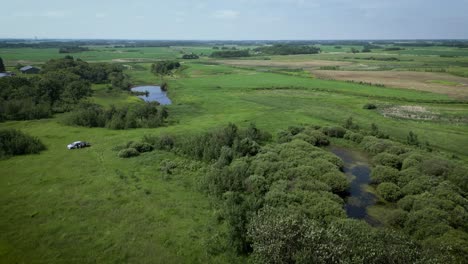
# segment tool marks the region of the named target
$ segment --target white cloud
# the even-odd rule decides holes
[[[66,16],[65,12],[61,11],[47,11],[45,12],[39,15],[43,17],[54,18],[61,18]]]
[[[95,16],[97,18],[103,18],[107,17],[107,14],[105,13],[96,13]]]
[[[240,14],[238,11],[230,10],[219,10],[215,12],[214,11],[213,17],[220,19],[228,19],[230,20],[238,18]]]

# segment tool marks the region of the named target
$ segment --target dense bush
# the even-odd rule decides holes
[[[377,166],[373,168],[371,174],[371,178],[373,183],[379,184],[383,182],[389,182],[396,183],[398,182],[399,172],[397,169],[390,167],[378,165]]]
[[[408,217],[408,213],[405,211],[401,209],[396,209],[389,212],[387,219],[387,224],[391,226],[391,227],[402,228],[403,228],[406,221]]]
[[[157,75],[162,76],[171,74],[173,71],[181,67],[181,64],[179,63],[180,62],[167,60],[168,61],[160,61],[151,65],[151,72]]]
[[[406,237],[388,230],[373,229],[364,223],[353,220],[338,220],[325,227],[296,211],[265,207],[255,216],[249,226],[248,232],[250,238],[253,242],[253,263],[317,263],[321,264],[336,263],[413,263],[422,258],[421,251],[418,245]]]
[[[389,211],[381,218],[387,226],[400,229],[418,241],[424,249],[424,257],[420,263],[463,263],[467,256],[468,238],[465,231],[459,234],[458,230],[464,230],[468,230],[468,215],[467,210],[468,180],[467,169],[463,163],[449,159],[437,153],[422,150],[415,135],[410,133],[404,145],[388,139],[376,138],[386,136],[374,123],[370,132],[371,136],[365,136],[360,144],[373,158],[373,163],[377,166],[372,169],[371,177],[374,183],[381,183],[377,188],[377,192],[381,197],[390,202],[398,201],[398,209]],[[350,139],[350,135],[344,138]]]
[[[447,160],[426,155],[422,150],[391,141],[370,136],[364,137],[359,145],[371,155],[376,166],[372,171],[372,180],[378,184],[377,192],[382,198],[395,205],[387,204],[382,222],[387,228],[375,229],[364,223],[346,219],[342,196],[348,185],[347,177],[339,170],[344,164],[339,158],[329,152],[315,146],[328,144],[328,137],[317,127],[292,126],[278,134],[278,143],[270,142],[271,136],[262,132],[253,125],[243,129],[231,124],[224,127],[194,136],[175,137],[167,136],[145,136],[143,141],[157,149],[169,150],[210,164],[208,171],[200,181],[200,185],[204,191],[220,202],[218,220],[223,222],[226,228],[218,237],[226,237],[227,245],[242,254],[252,253],[253,263],[462,263],[467,238],[457,232],[468,229],[466,207],[468,203],[462,191],[463,184],[455,185],[466,180],[466,173]],[[164,162],[160,167],[167,178],[176,170],[173,162]],[[425,159],[434,162],[434,167],[424,164]],[[345,130],[346,138],[351,139],[354,135]],[[398,229],[401,234],[393,231],[387,227]],[[405,168],[399,171],[403,163]]]
[[[392,154],[384,152],[376,155],[372,160],[374,164],[379,165],[390,167],[392,167],[396,169],[400,169],[401,167],[401,158],[397,155]]]
[[[45,150],[45,146],[38,138],[30,136],[18,130],[12,129],[2,129],[0,132],[0,158],[17,155],[30,154],[38,153],[43,150]]]
[[[120,151],[119,150],[118,156],[121,158],[127,158],[134,157],[140,155],[140,152],[134,148],[127,148]]]
[[[333,137],[339,138],[343,138],[346,133],[347,132],[345,128],[341,127],[323,127],[322,130],[323,133],[328,136]]]
[[[384,182],[380,184],[379,184],[377,188],[377,192],[386,200],[391,202],[395,202],[396,201],[401,197],[401,193],[400,189],[396,184],[388,182]]]
[[[423,173],[428,175],[439,176],[446,176],[450,173],[452,169],[450,163],[446,160],[434,158],[430,159],[426,159],[420,164],[420,168]]]
[[[239,129],[235,124],[230,124],[222,128],[215,129],[207,133],[190,137],[181,138],[175,145],[178,151],[193,158],[206,161],[216,161],[220,156],[222,148],[226,146],[230,148],[234,151],[236,156],[253,155],[260,149],[258,144],[271,140],[271,135],[267,133],[259,131],[253,123],[247,129]]]
[[[141,153],[148,152],[152,151],[153,149],[152,145],[149,144],[144,142],[132,142],[129,146],[129,148],[133,148],[137,150],[137,151]]]
[[[346,139],[350,140],[357,143],[361,143],[364,137],[362,134],[353,132],[348,130],[344,136],[343,138]]]
[[[365,104],[362,108],[370,110],[375,109],[377,109],[377,106],[376,105],[371,103],[366,103],[368,104]]]
[[[129,107],[117,108],[111,105],[110,109],[105,109],[99,105],[86,103],[78,105],[64,120],[66,124],[73,125],[91,127],[106,127],[112,129],[127,129],[144,127],[153,128],[163,126],[168,114],[167,109],[156,102],[150,102],[136,105],[130,108]]]
[[[155,149],[162,150],[170,150],[174,147],[175,141],[174,137],[170,135],[166,135],[156,136],[145,135],[142,140],[142,141],[147,143],[154,147]]]

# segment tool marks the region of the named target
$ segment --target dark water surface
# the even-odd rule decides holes
[[[147,95],[138,95],[138,97],[148,102],[152,102],[156,101],[160,103],[162,105],[168,105],[172,103],[170,99],[168,98],[167,93],[167,92],[160,90],[162,89],[158,86],[139,86],[131,89],[131,91],[136,92],[147,92]]]
[[[336,147],[331,147],[330,151],[342,159],[344,163],[344,172],[349,178],[351,180],[346,199],[345,209],[347,214],[350,218],[362,219],[373,225],[379,224],[367,214],[367,208],[375,204],[377,198],[371,193],[366,191],[365,188],[371,182],[370,175],[370,167],[367,158],[359,152],[344,148]]]

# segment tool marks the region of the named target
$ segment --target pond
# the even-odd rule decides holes
[[[160,86],[140,86],[132,88],[131,87],[131,91],[134,92],[147,93],[142,95],[137,96],[147,102],[154,102],[154,101],[158,102],[162,105],[168,105],[172,103],[170,99],[168,98],[167,93],[166,91],[162,91]]]
[[[366,209],[376,203],[376,199],[375,195],[367,191],[366,189],[371,181],[370,174],[371,170],[367,159],[364,155],[356,151],[335,146],[330,148],[330,151],[342,159],[344,163],[343,171],[349,178],[351,180],[346,199],[345,208],[348,217],[358,219],[362,219],[372,225],[378,225],[377,221],[369,216]]]

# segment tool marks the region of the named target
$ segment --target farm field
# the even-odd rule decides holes
[[[369,83],[378,84],[382,84],[386,86],[398,88],[405,88],[449,95],[452,98],[464,99],[468,98],[468,78],[458,77],[440,73],[416,72],[394,71],[335,71],[318,70],[311,72],[319,78]]]
[[[168,59],[181,61],[181,69],[164,78],[172,104],[167,106],[169,116],[165,125],[157,128],[140,128],[121,130],[73,126],[63,123],[70,113],[58,113],[47,119],[0,122],[0,129],[17,129],[41,139],[48,149],[38,154],[9,157],[0,161],[0,263],[246,263],[248,256],[238,255],[221,234],[227,229],[226,223],[218,220],[220,210],[216,200],[201,191],[201,178],[210,169],[206,163],[190,159],[169,151],[157,150],[129,159],[119,158],[115,147],[131,141],[140,141],[144,135],[160,136],[164,135],[193,136],[230,123],[245,127],[254,122],[260,130],[270,132],[275,140],[280,130],[299,125],[340,126],[350,117],[364,129],[370,130],[373,123],[397,142],[406,142],[410,131],[416,134],[421,142],[427,142],[436,153],[465,164],[468,160],[468,74],[468,54],[467,49],[422,47],[396,51],[375,50],[368,54],[352,54],[348,52],[352,45],[339,48],[323,45],[323,53],[313,55],[255,56],[239,59],[222,59],[208,57],[214,50],[208,46],[186,46],[120,48],[96,46],[82,53],[59,54],[58,49],[0,48],[0,54],[8,70],[19,72],[14,68],[18,63],[42,66],[47,60],[70,55],[91,63],[104,62],[122,66],[132,85],[161,85],[161,79],[151,72],[151,63]],[[88,101],[105,107],[140,105],[144,102],[130,93],[109,89],[109,84],[92,84],[93,94]],[[66,145],[78,139],[92,142],[90,149],[66,150]],[[200,54],[199,60],[181,60],[181,54]],[[174,171],[170,176],[161,169],[169,162],[174,163]],[[382,58],[398,56],[398,61],[367,60],[371,56]],[[364,109],[365,104],[373,104],[377,109]],[[372,212],[378,215],[380,207],[374,207]],[[440,55],[458,56],[451,59]]]

